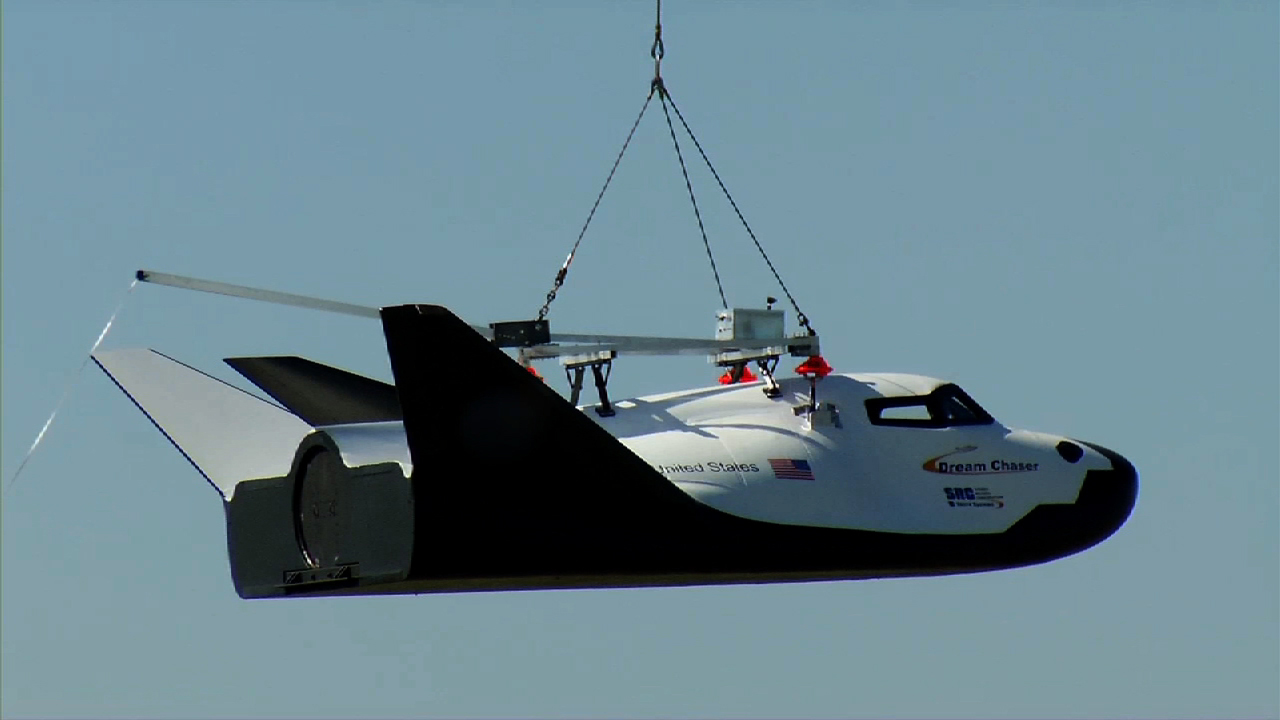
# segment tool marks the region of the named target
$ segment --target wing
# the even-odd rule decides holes
[[[152,350],[143,348],[94,352],[93,359],[99,366],[224,498],[230,499],[237,483],[243,480],[282,476],[289,472],[298,443],[312,431],[312,427],[286,410]]]
[[[401,420],[400,404],[395,386],[296,356],[227,358],[225,362],[295,414],[314,426],[393,421]]]

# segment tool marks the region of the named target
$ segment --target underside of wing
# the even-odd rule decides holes
[[[295,414],[314,426],[393,421],[401,420],[401,408],[396,388],[392,385],[296,356],[227,358],[225,362]]]

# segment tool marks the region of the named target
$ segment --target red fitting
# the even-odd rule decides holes
[[[811,356],[805,361],[795,368],[795,372],[800,375],[807,377],[811,375],[819,379],[823,378],[833,372],[833,368],[820,355]]]
[[[755,382],[759,378],[751,371],[749,367],[744,366],[742,375],[737,382],[742,383]],[[719,379],[719,383],[723,385],[734,384],[732,368],[723,374]]]

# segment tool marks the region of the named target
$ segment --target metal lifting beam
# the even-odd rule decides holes
[[[594,353],[611,352],[615,355],[715,355],[730,352],[745,352],[765,350],[797,356],[819,355],[819,338],[813,335],[737,340],[719,340],[700,338],[634,336],[579,333],[549,333],[550,344],[536,344],[523,349],[526,357],[533,359],[586,355]],[[136,277],[143,282],[264,302],[374,319],[380,319],[380,310],[376,308],[306,296],[139,269]],[[491,341],[495,332],[489,327],[469,323],[470,328]]]

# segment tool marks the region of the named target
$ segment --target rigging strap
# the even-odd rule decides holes
[[[655,78],[654,86],[657,90],[675,150],[701,235],[712,270],[722,305],[725,309],[729,307],[715,261],[710,247],[708,238],[683,156],[667,106],[668,102],[668,95],[661,78]]]
[[[655,92],[656,85],[650,91],[626,138],[601,189],[571,250],[555,277],[552,288],[548,292],[544,302],[537,315],[537,320],[544,320],[549,311],[550,305],[556,298],[558,291],[562,286],[570,266],[605,193],[613,178],[641,120],[645,113]]]
[[[798,324],[806,330],[809,335],[817,335],[807,316],[803,313],[747,221],[701,145],[669,93],[659,78],[654,81],[660,89],[664,110],[668,102],[687,133],[746,231],[796,313]]]
[[[789,302],[796,312],[798,324],[811,336],[817,335],[807,315],[799,307],[797,302],[769,257],[667,89],[661,75],[661,61],[665,52],[662,36],[661,11],[661,0],[656,0],[655,36],[650,52],[654,62],[654,74],[649,93],[627,136],[570,252],[555,277],[554,283],[537,315],[537,320],[544,320],[563,283],[581,242],[654,94],[658,94],[706,251],[723,307],[728,308],[727,300],[690,179],[668,108],[668,103],[686,132]]]

